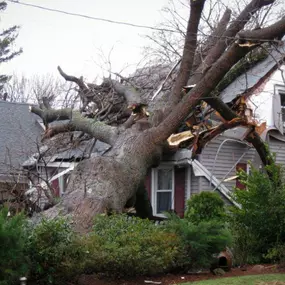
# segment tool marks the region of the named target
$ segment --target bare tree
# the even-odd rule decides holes
[[[30,78],[25,77],[27,76],[21,75],[21,76],[14,74],[9,82],[6,83],[3,88],[6,95],[5,101],[12,102],[30,103],[42,105],[43,104],[47,104],[51,106],[59,108],[61,107],[65,108],[70,107],[74,108],[79,106],[79,100],[77,97],[78,93],[74,83],[67,83],[60,78],[56,78],[50,74],[40,75],[35,75]]]
[[[113,147],[102,157],[92,157],[81,162],[73,172],[70,179],[68,193],[59,204],[49,210],[46,214],[51,217],[60,214],[71,215],[77,228],[90,227],[94,214],[106,212],[122,212],[125,205],[134,201],[144,179],[148,168],[159,163],[168,138],[174,133],[189,114],[193,114],[194,107],[199,106],[203,109],[202,100],[213,110],[217,111],[223,119],[219,127],[200,133],[196,133],[192,142],[194,155],[210,140],[226,129],[241,125],[249,129],[245,139],[255,147],[265,165],[273,163],[273,159],[268,152],[256,129],[256,125],[248,121],[245,115],[236,111],[223,102],[216,91],[218,85],[231,68],[255,50],[267,43],[282,37],[285,33],[285,19],[278,20],[269,26],[255,30],[246,30],[246,26],[258,11],[275,2],[274,0],[251,0],[233,20],[229,21],[231,11],[226,9],[219,22],[225,21],[225,28],[220,36],[211,37],[210,48],[204,46],[207,52],[203,61],[195,65],[195,57],[200,51],[198,35],[200,23],[202,16],[205,0],[190,0],[190,14],[186,29],[184,46],[179,70],[175,74],[175,82],[171,87],[169,94],[165,97],[163,109],[158,104],[149,119],[139,88],[130,80],[122,78],[118,81],[110,78],[105,79],[101,85],[84,83],[84,79],[69,75],[59,68],[59,72],[66,80],[77,84],[82,105],[79,111],[68,109],[59,109],[31,107],[31,111],[42,118],[46,126],[56,120],[66,120],[60,125],[47,127],[46,137],[51,137],[63,132],[81,131],[108,144]],[[195,86],[191,90],[183,87],[189,82],[193,82]],[[212,34],[218,31],[214,27]],[[203,41],[207,45],[209,41]],[[149,207],[148,203],[145,208]]]

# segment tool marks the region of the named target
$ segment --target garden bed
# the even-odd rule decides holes
[[[285,268],[279,268],[276,266],[269,265],[265,265],[264,267],[259,268],[255,266],[248,266],[246,271],[239,268],[234,268],[230,271],[225,273],[222,277],[220,276],[215,276],[210,272],[206,272],[195,274],[167,274],[159,276],[153,277],[139,277],[126,280],[121,279],[117,280],[113,280],[101,279],[94,275],[82,275],[78,280],[78,285],[136,285],[159,284],[157,283],[146,283],[145,281],[161,282],[161,285],[166,285],[182,283],[199,281],[203,280],[216,279],[239,276],[258,275],[262,274],[263,275],[267,274],[278,273],[285,274]],[[267,283],[262,283],[260,284],[264,285]],[[275,281],[280,281],[276,279]],[[284,278],[285,281],[285,275]]]

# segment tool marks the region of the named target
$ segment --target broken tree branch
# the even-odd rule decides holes
[[[31,112],[41,117],[46,124],[55,121],[65,120],[69,120],[68,126],[71,130],[76,131],[81,131],[88,134],[101,141],[113,145],[117,139],[118,133],[118,128],[116,127],[106,125],[102,122],[87,118],[83,117],[78,111],[74,111],[70,109],[62,109],[58,110],[48,109],[43,110],[35,106],[31,106],[30,109]],[[59,133],[59,130],[66,131],[66,125],[51,131]]]
[[[219,82],[230,69],[233,66],[253,48],[241,47],[238,44],[234,43],[219,59],[211,68],[204,77],[180,102],[157,128],[153,128],[153,133],[159,134],[154,139],[158,144],[165,140],[178,128],[180,123],[191,111],[194,106],[198,104],[201,99],[207,101],[213,98],[213,102],[218,102],[216,106],[211,102],[212,107],[216,109],[220,106],[223,110],[219,114],[227,120],[231,120],[238,116],[220,100],[214,97],[211,93]],[[268,40],[274,39],[276,35],[274,32],[271,36],[271,29],[260,29],[265,33]],[[285,30],[280,32],[279,36],[283,36],[285,34]],[[257,134],[253,137],[257,138]]]
[[[58,70],[61,76],[67,81],[73,82],[77,84],[82,91],[84,91],[88,90],[88,88],[83,81],[82,78],[79,78],[74,76],[68,75],[62,70],[60,66],[58,66]]]

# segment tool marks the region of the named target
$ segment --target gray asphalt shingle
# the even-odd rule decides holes
[[[21,168],[21,164],[33,153],[34,153],[40,140],[40,136],[43,131],[38,121],[40,119],[35,115],[29,112],[29,104],[21,103],[15,103],[0,101],[0,180],[5,180],[6,176],[14,172],[18,172]]]

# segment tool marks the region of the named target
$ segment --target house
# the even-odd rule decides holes
[[[29,187],[28,183],[28,179],[21,166],[31,154],[35,152],[40,142],[40,135],[43,131],[43,130],[37,117],[29,112],[29,104],[21,103],[13,103],[4,101],[0,101],[0,128],[1,132],[0,139],[0,203],[10,200],[19,199],[24,192]]]
[[[234,204],[238,206],[231,198],[231,194],[234,187],[244,188],[236,176],[237,170],[242,169],[250,172],[249,160],[256,168],[261,166],[260,158],[254,148],[244,140],[246,129],[242,127],[238,127],[226,131],[209,142],[198,156],[192,159],[192,150],[187,148],[180,149],[171,155],[165,155],[160,165],[149,170],[145,183],[153,209],[153,215],[162,216],[164,211],[173,209],[181,216],[183,216],[186,204],[186,200],[203,191],[217,191],[227,204]],[[285,138],[284,134],[285,120],[285,72],[284,57],[285,53],[284,46],[272,48],[267,56],[239,76],[219,93],[225,103],[232,104],[239,98],[244,98],[245,104],[245,113],[248,118],[265,127],[260,137],[268,144],[271,151],[276,153],[276,159],[278,163],[285,164]],[[68,175],[80,160],[93,155],[101,155],[108,151],[109,146],[98,141],[86,140],[82,145],[80,152],[77,145],[66,152],[64,142],[62,148],[50,155],[35,157],[34,162],[29,165],[30,169],[37,169],[37,173],[43,173],[48,174],[47,179],[54,184],[58,195],[64,195],[65,185],[68,181]],[[163,104],[167,101],[165,93],[156,94],[158,100]],[[47,162],[43,162],[43,157],[47,157]],[[164,77],[159,76],[161,83]],[[66,133],[63,137],[68,140]]]

